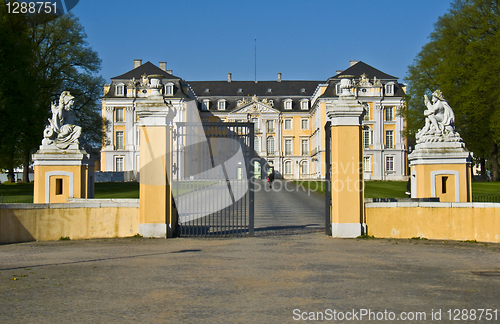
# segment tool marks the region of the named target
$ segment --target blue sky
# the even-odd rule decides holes
[[[339,70],[349,67],[349,60],[361,60],[389,74],[399,77],[402,83],[408,67],[427,40],[438,18],[449,10],[450,1],[444,0],[395,1],[381,0],[377,1],[369,0],[347,1],[336,0],[286,1],[227,1],[113,0],[81,0],[72,11],[80,20],[88,36],[88,43],[98,52],[103,64],[101,74],[106,80],[131,70],[134,58],[152,62],[157,65],[161,61],[167,61],[167,69],[173,69],[173,74],[187,80],[226,80],[228,71],[232,73],[234,80],[254,80],[254,39],[257,38],[257,80],[276,80],[278,71],[282,73],[284,80],[325,80]]]

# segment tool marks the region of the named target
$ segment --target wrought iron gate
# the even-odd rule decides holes
[[[251,163],[254,151],[254,123],[248,123],[191,123],[179,123],[174,126],[172,149],[172,190],[178,215],[177,234],[181,236],[253,236],[254,230],[254,198]]]
[[[325,125],[325,157],[326,161],[325,172],[325,232],[328,236],[332,235],[331,228],[331,208],[332,204],[331,193],[331,123],[329,120]]]

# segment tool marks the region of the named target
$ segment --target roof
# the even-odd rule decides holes
[[[181,79],[178,77],[172,75],[161,69],[149,61],[129,71],[122,75],[111,78],[111,80],[120,79],[131,79],[133,78],[140,79],[142,75],[146,74],[149,75],[154,75],[156,74],[163,75],[165,79]]]
[[[363,62],[359,60],[359,62],[353,65],[347,69],[336,75],[330,78],[328,81],[332,79],[339,79],[340,76],[345,75],[352,75],[357,78],[364,74],[370,79],[372,79],[375,77],[382,80],[397,80],[398,78],[394,76],[389,75]]]
[[[251,81],[185,81],[191,86],[197,97],[225,96],[223,97],[232,96],[243,97],[256,95],[260,97],[291,96],[309,97],[313,95],[318,85],[325,82],[323,81],[257,81],[259,82]]]

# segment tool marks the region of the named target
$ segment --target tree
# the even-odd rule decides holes
[[[408,135],[413,136],[419,127],[423,127],[424,94],[431,94],[435,89],[440,89],[454,110],[456,119],[456,128],[464,140],[469,150],[473,151],[476,158],[487,159],[491,162],[493,180],[499,180],[498,149],[500,142],[500,92],[496,81],[497,73],[500,69],[500,37],[497,32],[500,25],[500,7],[498,1],[484,0],[455,0],[451,5],[449,12],[438,19],[429,42],[425,45],[409,67],[407,79],[408,84],[407,105],[405,112],[408,123]]]
[[[100,69],[102,62],[86,41],[86,35],[78,19],[70,13],[58,16],[43,13],[28,15],[7,15],[7,20],[12,20],[14,16],[21,17],[26,30],[19,39],[29,44],[29,66],[18,74],[24,83],[24,96],[0,92],[0,99],[12,101],[17,107],[17,112],[15,126],[16,142],[15,146],[17,154],[21,157],[24,170],[23,181],[28,181],[28,169],[31,157],[41,143],[44,128],[50,115],[50,103],[58,98],[61,91],[69,90],[75,97],[75,109],[78,125],[82,127],[82,134],[92,144],[100,144],[103,136],[102,119],[100,115],[100,106],[98,102],[104,81],[97,73]],[[5,13],[5,0],[1,0],[3,5],[2,9]],[[9,47],[2,47],[3,51],[10,52]],[[1,133],[7,129],[2,127]]]

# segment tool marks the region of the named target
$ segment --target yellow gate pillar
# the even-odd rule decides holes
[[[364,203],[362,162],[363,158],[362,133],[362,118],[364,111],[362,104],[357,101],[351,92],[352,84],[350,79],[354,76],[342,76],[341,85],[342,93],[337,101],[327,104],[327,115],[331,123],[331,196],[332,200],[331,213],[331,224],[332,236],[345,238],[356,237],[362,234]]]
[[[162,99],[147,99],[137,103],[136,111],[139,118],[140,136],[140,209],[139,234],[145,237],[152,237],[161,238],[172,237],[174,233],[176,221],[175,216],[172,210],[173,201],[171,188],[169,182],[170,175],[172,169],[171,160],[172,156],[171,151],[172,139],[171,126],[169,126],[169,115],[171,112],[167,106]]]

